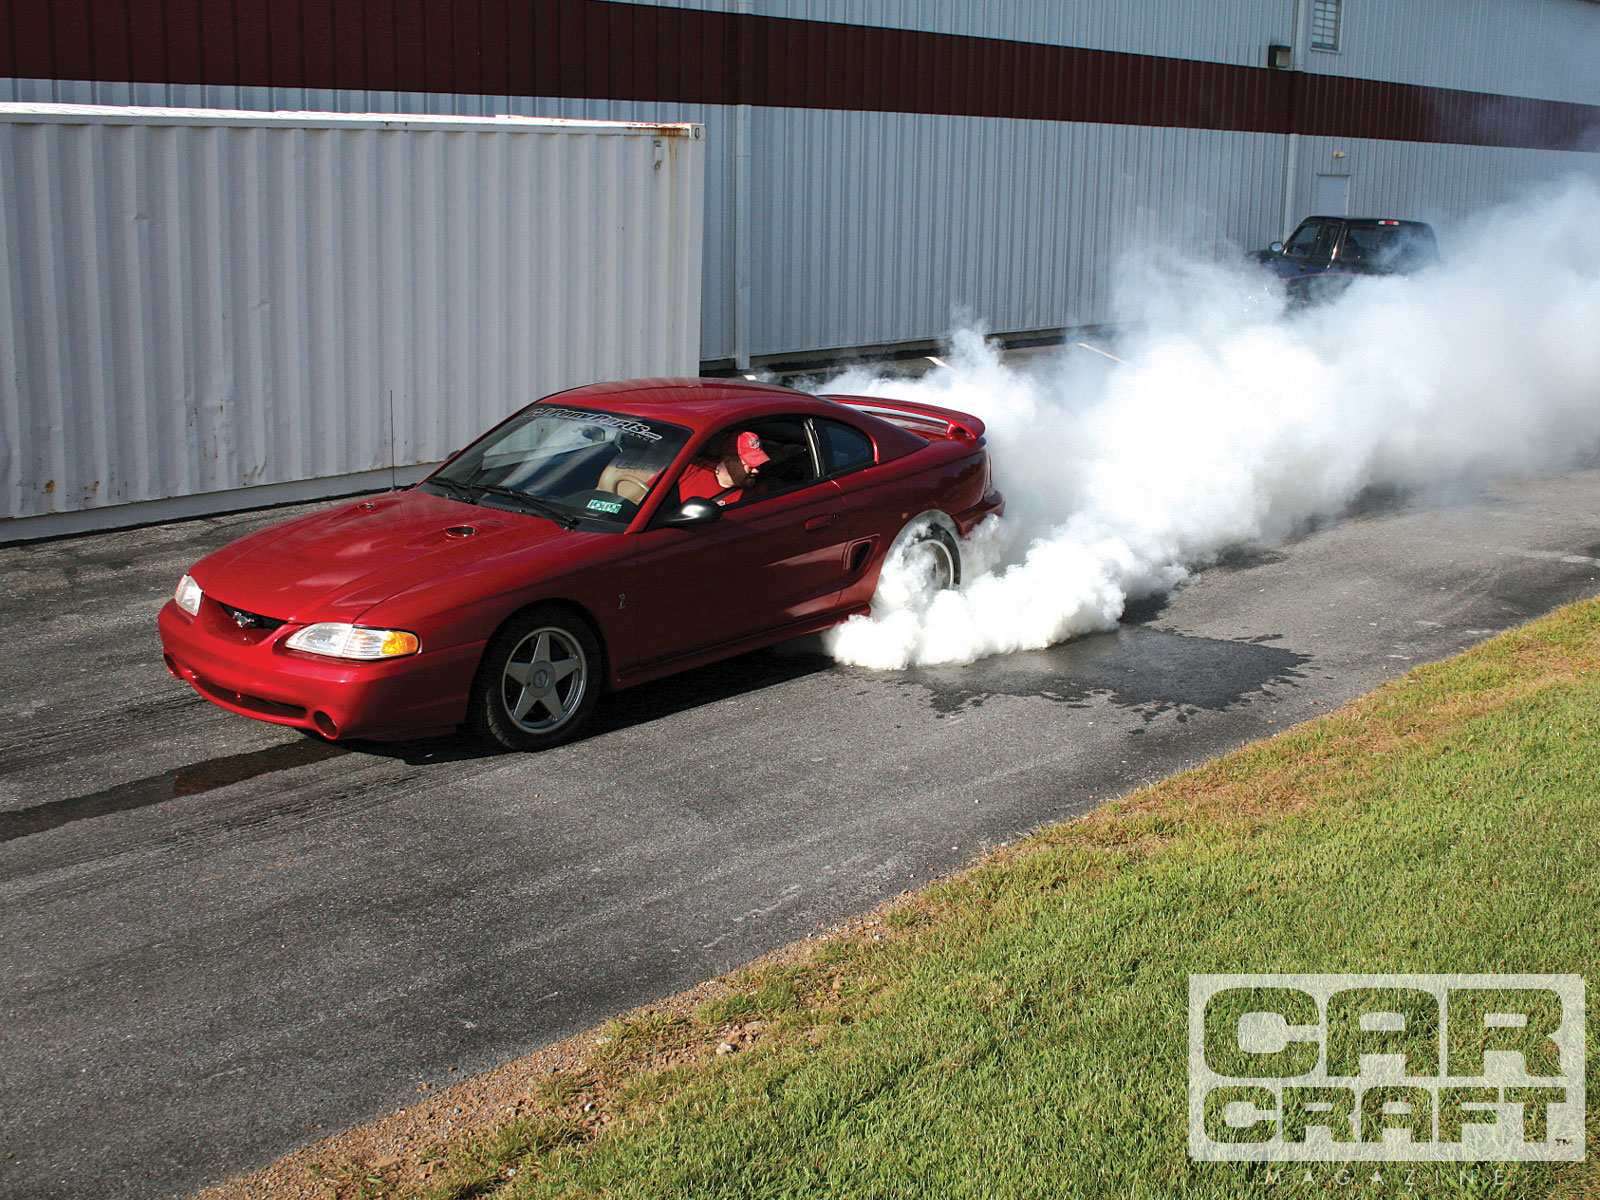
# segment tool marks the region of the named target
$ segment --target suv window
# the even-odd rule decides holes
[[[815,423],[824,474],[830,476],[841,474],[876,462],[874,447],[870,438],[854,427],[838,421],[819,419]]]
[[[1287,256],[1304,258],[1310,256],[1315,247],[1322,229],[1321,222],[1306,222],[1299,227],[1285,246],[1283,253]]]
[[[1418,226],[1394,223],[1371,226],[1352,226],[1348,228],[1340,252],[1341,260],[1361,263],[1382,271],[1404,272],[1418,269],[1429,264],[1438,257],[1430,231]]]

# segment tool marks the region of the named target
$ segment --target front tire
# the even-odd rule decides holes
[[[511,751],[537,751],[560,745],[576,736],[588,720],[601,694],[601,654],[598,640],[589,625],[579,617],[559,607],[543,606],[514,617],[491,639],[475,679],[469,707],[468,727],[474,734]]]

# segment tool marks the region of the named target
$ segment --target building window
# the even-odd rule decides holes
[[[1325,51],[1336,51],[1340,49],[1341,0],[1314,0],[1312,13],[1311,42],[1311,49]]]

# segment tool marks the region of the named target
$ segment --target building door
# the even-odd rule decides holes
[[[1349,202],[1351,177],[1347,175],[1327,175],[1319,174],[1316,178],[1316,189],[1313,210],[1316,215],[1335,216],[1349,215]]]

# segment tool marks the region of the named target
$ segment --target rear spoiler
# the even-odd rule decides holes
[[[969,414],[917,402],[845,395],[825,395],[820,398],[843,404],[866,413],[896,419],[896,423],[911,423],[940,426],[942,437],[982,445],[986,426],[983,421]]]

